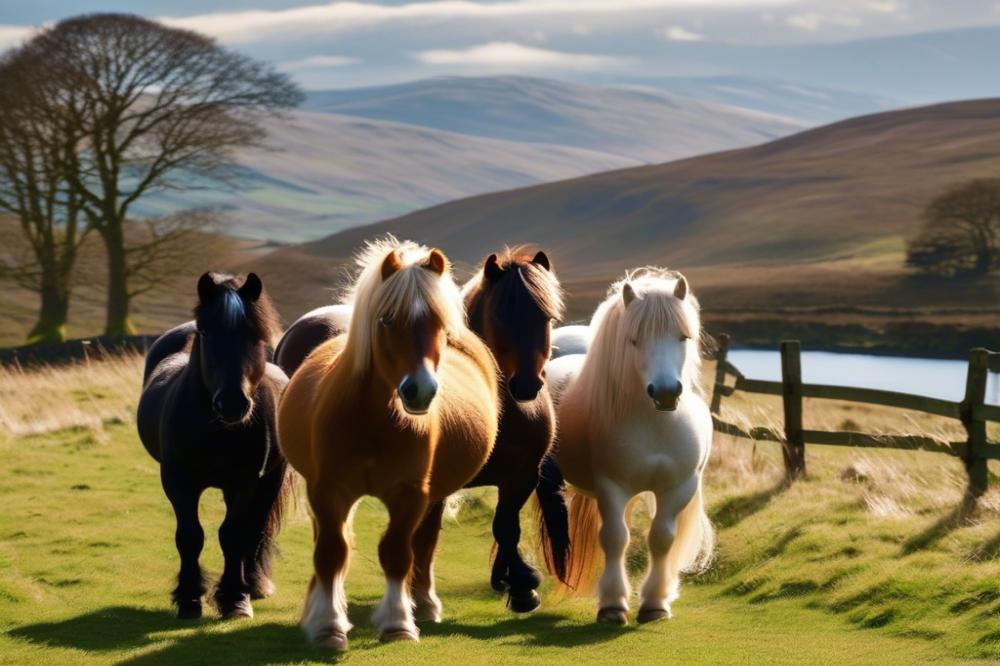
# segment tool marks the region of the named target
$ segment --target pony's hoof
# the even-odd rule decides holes
[[[405,628],[398,628],[383,632],[380,636],[380,641],[386,643],[404,641],[419,641],[419,636],[415,632]]]
[[[414,611],[414,620],[417,622],[432,622],[437,623],[441,622],[441,610],[439,606],[435,604],[417,602]]]
[[[536,591],[532,589],[526,591],[510,592],[508,599],[508,604],[511,610],[516,613],[529,613],[536,610],[540,606],[541,602],[540,598]]]
[[[648,623],[671,618],[671,614],[669,610],[658,608],[652,608],[650,609],[640,609],[640,610],[637,616],[637,622],[641,624]]]
[[[235,601],[231,604],[227,604],[222,610],[222,619],[252,618],[254,616],[253,609],[248,595]]]
[[[197,601],[188,601],[178,603],[175,615],[177,619],[184,620],[194,620],[202,617],[202,606],[201,602],[196,600]]]
[[[345,652],[348,648],[348,639],[345,633],[332,628],[329,632],[315,638],[313,642],[316,648],[340,652]]]
[[[628,624],[628,614],[626,609],[612,607],[599,609],[597,615],[597,622],[622,626]]]
[[[276,588],[270,578],[264,577],[254,585],[251,594],[251,600],[259,600],[267,598],[275,594]]]

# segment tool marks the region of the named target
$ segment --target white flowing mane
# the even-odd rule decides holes
[[[701,335],[699,303],[690,290],[684,300],[674,297],[674,289],[680,274],[663,268],[647,267],[631,271],[622,279],[611,285],[606,298],[598,307],[591,321],[592,341],[574,386],[580,404],[598,424],[609,424],[620,421],[638,401],[648,401],[644,387],[636,374],[636,348],[630,341],[660,338],[668,333],[688,336],[686,360],[681,379],[686,391],[694,391],[700,395]],[[626,308],[622,293],[626,284],[631,285],[636,297]]]
[[[450,264],[446,266],[443,275],[438,275],[424,266],[431,251],[428,247],[408,241],[400,241],[390,235],[367,243],[354,259],[358,269],[357,277],[348,289],[342,302],[352,306],[353,310],[344,354],[351,354],[353,373],[361,374],[371,367],[374,341],[380,317],[406,322],[431,314],[436,315],[450,336],[465,324],[464,308],[460,292],[452,276]],[[395,251],[402,266],[384,281],[381,274],[382,263],[388,254]]]

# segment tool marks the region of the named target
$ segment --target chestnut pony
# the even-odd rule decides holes
[[[494,590],[508,592],[509,607],[516,612],[529,612],[541,605],[536,591],[541,581],[538,572],[524,561],[518,549],[521,534],[519,513],[533,491],[537,492],[544,530],[553,555],[549,561],[561,579],[569,545],[567,510],[561,489],[561,477],[547,464],[540,481],[540,467],[551,446],[555,432],[555,416],[549,392],[544,380],[544,367],[550,356],[550,334],[552,321],[561,319],[564,309],[561,288],[546,253],[539,251],[533,257],[516,248],[488,256],[481,270],[465,284],[463,291],[470,327],[486,341],[498,364],[501,375],[503,404],[496,446],[487,464],[466,487],[497,486],[498,498],[493,523],[493,534],[497,545],[491,579]]]
[[[301,624],[308,638],[318,646],[344,651],[350,627],[344,583],[348,559],[351,508],[363,494],[378,497],[388,508],[389,524],[377,550],[386,578],[386,592],[372,619],[382,640],[418,640],[414,617],[437,619],[440,607],[434,587],[432,567],[438,524],[424,520],[426,511],[469,482],[487,460],[496,439],[499,405],[495,362],[483,342],[466,327],[460,294],[445,256],[439,251],[389,238],[369,243],[358,259],[360,271],[348,299],[354,306],[347,333],[325,342],[308,355],[291,380],[279,408],[280,443],[291,465],[304,476],[314,524],[314,575],[310,583]]]
[[[290,488],[289,468],[276,442],[276,413],[279,396],[287,381],[283,371],[266,361],[277,330],[277,317],[257,276],[251,272],[244,281],[224,274],[207,273],[198,281],[195,320],[176,327],[156,340],[147,355],[137,418],[139,437],[150,455],[160,463],[162,486],[176,513],[176,545],[181,561],[177,587],[172,594],[179,618],[200,618],[205,587],[199,560],[205,537],[198,516],[199,499],[207,487],[221,488],[226,505],[226,515],[218,533],[225,560],[224,571],[213,597],[225,617],[252,616],[251,598],[263,598],[274,591],[269,577],[275,537]]]

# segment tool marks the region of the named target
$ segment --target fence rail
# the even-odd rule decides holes
[[[805,444],[934,451],[955,456],[964,461],[969,477],[969,491],[974,497],[984,493],[988,484],[988,459],[1000,460],[1000,444],[988,441],[986,431],[987,422],[1000,422],[1000,406],[984,404],[988,372],[1000,372],[1000,354],[984,349],[973,349],[969,356],[965,398],[959,402],[906,393],[856,387],[803,383],[801,376],[801,347],[799,341],[782,341],[781,348],[782,381],[768,381],[747,378],[728,358],[730,338],[724,334],[719,339],[716,373],[711,406],[715,431],[736,437],[781,443],[786,474],[792,478],[804,474],[806,467]],[[964,441],[946,442],[920,434],[877,434],[849,431],[804,430],[803,423],[803,398],[845,401],[910,410],[960,420],[968,436]],[[782,397],[784,424],[783,431],[765,427],[744,427],[724,421],[721,416],[722,399],[738,392]],[[733,383],[726,382],[732,376]]]

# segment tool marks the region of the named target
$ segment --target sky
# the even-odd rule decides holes
[[[129,11],[215,36],[223,44],[270,61],[309,88],[345,87],[399,81],[438,75],[473,75],[507,73],[612,80],[641,76],[707,76],[732,74],[748,50],[818,46],[936,31],[1000,25],[1000,0],[382,0],[320,2],[315,0],[1,0],[0,5],[0,48],[14,45],[28,36],[34,28],[80,12]]]

